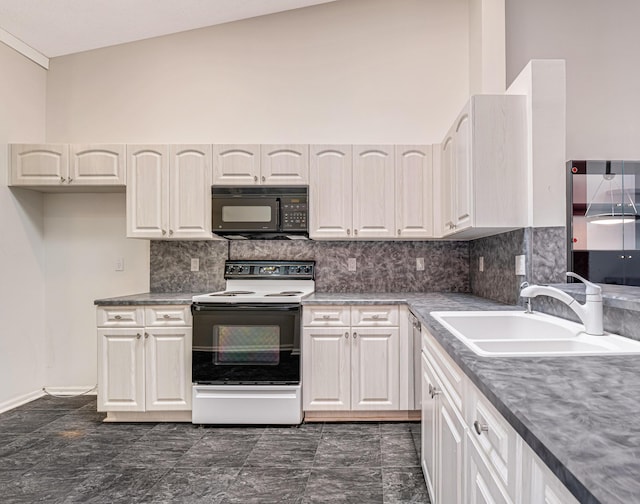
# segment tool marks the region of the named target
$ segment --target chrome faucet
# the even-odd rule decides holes
[[[556,299],[564,303],[574,311],[584,325],[586,333],[592,335],[603,335],[603,312],[601,287],[588,281],[580,276],[572,272],[567,272],[566,275],[577,279],[584,283],[586,287],[586,302],[582,305],[574,298],[568,294],[556,288],[550,286],[528,285],[521,285],[520,297],[527,298],[528,308],[528,312],[530,309],[530,299],[539,295],[545,295]]]

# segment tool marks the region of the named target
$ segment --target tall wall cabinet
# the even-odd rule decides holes
[[[128,164],[127,177],[127,236],[134,238],[165,239],[211,239],[211,145],[127,145]]]
[[[526,122],[525,117],[525,97],[513,95],[473,95],[454,122],[441,144],[440,158],[441,192],[440,197],[441,218],[439,224],[441,236],[474,237],[526,226],[528,213]]]
[[[433,170],[430,146],[404,145],[312,145],[310,154],[310,237],[316,239],[379,239],[426,238],[433,237]]]

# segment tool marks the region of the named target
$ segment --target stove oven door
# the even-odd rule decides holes
[[[300,380],[300,304],[204,304],[194,303],[192,307],[193,321],[193,342],[192,375],[194,384],[228,385],[247,384],[298,384]]]

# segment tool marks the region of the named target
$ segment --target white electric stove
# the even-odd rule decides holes
[[[313,261],[226,261],[225,266],[226,289],[222,291],[199,295],[192,297],[193,331],[192,374],[193,380],[193,399],[192,422],[202,424],[299,424],[302,420],[301,375],[300,370],[301,299],[314,292],[315,265]]]

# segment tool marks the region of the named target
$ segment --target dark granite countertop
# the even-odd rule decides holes
[[[191,293],[150,293],[142,293],[94,300],[94,304],[98,306],[134,305],[150,305],[173,304],[191,304],[193,295],[201,294],[201,292]]]
[[[576,497],[581,504],[640,503],[640,359],[636,356],[523,357],[484,358],[476,355],[431,316],[430,311],[447,310],[485,310],[522,309],[516,306],[506,305],[467,294],[433,293],[359,293],[331,294],[317,293],[303,300],[303,304],[406,304],[454,360],[535,452]],[[190,304],[191,293],[171,294],[154,293],[96,300],[95,305],[132,304]],[[569,287],[579,291],[580,285]]]

